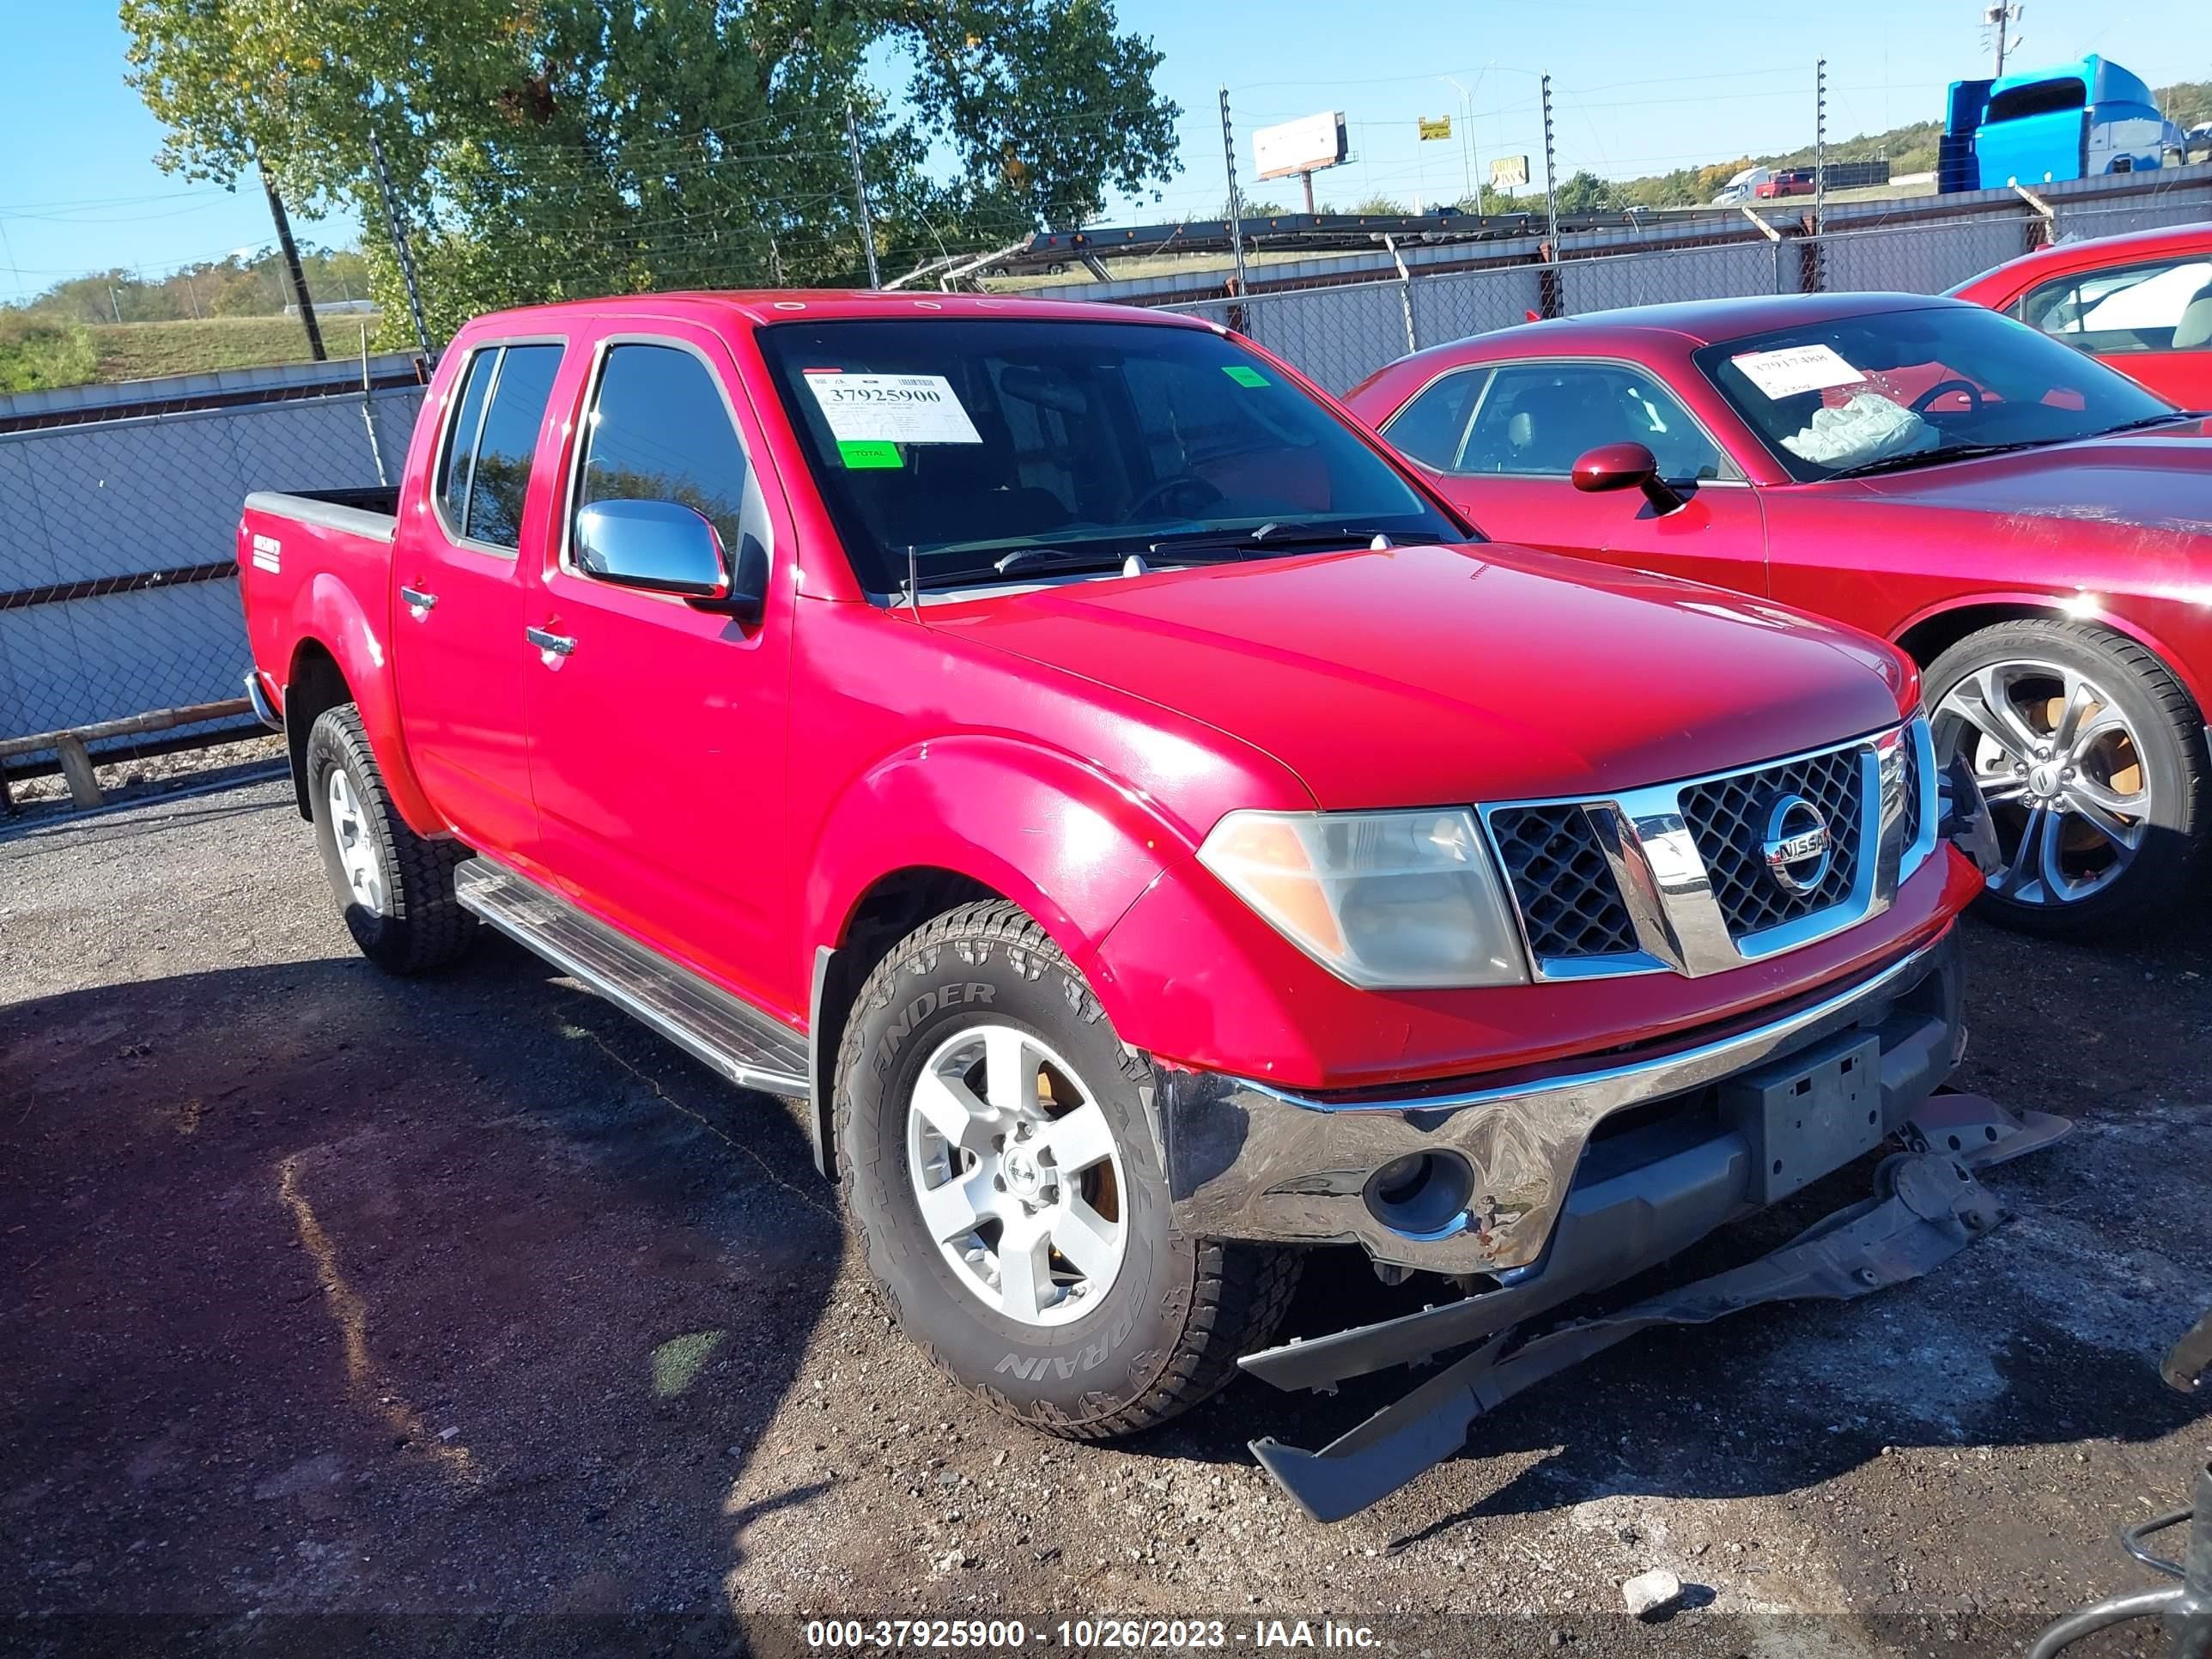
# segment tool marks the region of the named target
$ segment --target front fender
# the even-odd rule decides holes
[[[1144,798],[1076,757],[1008,738],[975,735],[930,740],[889,757],[855,780],[831,805],[807,865],[800,983],[805,983],[818,946],[842,947],[861,902],[878,882],[903,870],[945,870],[981,883],[1025,909],[1089,979],[1109,1017],[1122,1024],[1116,987],[1097,970],[1097,945],[1164,869],[1193,850]]]
[[[283,695],[288,726],[293,723],[293,682],[298,678],[302,652],[309,644],[319,645],[335,662],[344,680],[346,693],[356,704],[393,805],[410,828],[425,836],[445,834],[447,825],[429,804],[412,769],[402,730],[387,640],[348,586],[333,574],[319,573],[297,592],[292,609],[292,634],[295,645]]]

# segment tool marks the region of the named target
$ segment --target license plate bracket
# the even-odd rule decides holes
[[[1753,1157],[1747,1195],[1756,1205],[1771,1204],[1849,1163],[1880,1143],[1884,1134],[1879,1037],[1853,1030],[1723,1083],[1719,1091],[1722,1121],[1745,1136]]]

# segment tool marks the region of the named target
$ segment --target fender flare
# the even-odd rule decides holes
[[[864,898],[884,878],[921,868],[939,869],[980,883],[1024,908],[1046,931],[1086,979],[1118,1027],[1115,988],[1100,969],[1097,947],[1138,897],[1166,870],[1195,851],[1187,836],[1139,795],[1076,757],[1010,738],[973,735],[930,740],[889,755],[848,784],[825,815],[807,863],[800,917],[800,983],[811,976],[817,950],[843,946]]]
[[[396,807],[410,828],[424,836],[445,835],[447,823],[431,805],[412,769],[401,725],[387,641],[346,584],[333,574],[318,573],[295,597],[292,618],[293,647],[283,692],[287,725],[291,726],[291,678],[296,672],[301,649],[311,643],[319,647],[333,659],[358,710],[374,754]]]
[[[1890,635],[1890,642],[1902,649],[1901,641],[1917,628],[1947,616],[1987,606],[2007,606],[2033,611],[2052,618],[2092,623],[2121,635],[2156,657],[2203,710],[2208,707],[2207,696],[2212,690],[2184,657],[2161,638],[2136,622],[2101,607],[2083,611],[2069,607],[2067,597],[2047,591],[1984,591],[1949,598],[1924,606],[1899,623]]]

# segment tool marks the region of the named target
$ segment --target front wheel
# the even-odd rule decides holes
[[[835,1112],[846,1198],[874,1276],[902,1327],[957,1382],[1006,1413],[1066,1438],[1097,1439],[1150,1427],[1207,1398],[1233,1377],[1236,1358],[1267,1340],[1296,1288],[1296,1253],[1187,1237],[1170,1228],[1168,1192],[1142,1090],[1147,1064],[1122,1045],[1086,984],[1042,929],[1010,903],[963,905],[910,933],[872,972],[847,1024],[838,1058]]]
[[[306,745],[305,767],[314,830],[327,878],[354,940],[364,956],[389,973],[411,975],[463,956],[474,942],[478,924],[455,897],[454,870],[468,852],[456,842],[430,840],[415,833],[394,807],[354,703],[326,709],[312,725]]]
[[[1927,702],[1939,764],[1964,755],[1990,805],[2002,858],[1980,905],[1990,919],[2027,932],[2080,938],[2109,936],[2118,927],[2184,898],[2197,887],[2212,828],[2203,719],[2185,691],[2154,656],[2118,633],[2087,623],[2030,620],[2001,623],[1972,635],[1939,655],[1926,670]]]

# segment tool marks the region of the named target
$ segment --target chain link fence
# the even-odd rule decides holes
[[[190,383],[140,382],[126,389],[135,400],[112,413],[95,405],[55,413],[0,410],[0,421],[48,421],[0,431],[0,517],[11,532],[0,550],[0,738],[30,736],[238,698],[249,661],[235,582],[234,547],[241,501],[252,490],[375,486],[401,465],[422,396],[409,359],[383,363],[385,384],[365,393],[357,377],[342,391],[329,382],[347,366],[319,366],[322,385],[303,372],[277,389],[176,398]],[[163,732],[162,744],[228,735],[239,722],[200,722]],[[137,740],[125,736],[89,745],[94,759],[130,750]],[[52,749],[10,762],[11,769],[41,769]]]
[[[249,660],[235,590],[234,536],[240,501],[252,490],[365,487],[397,477],[422,398],[411,358],[379,359],[372,391],[336,364],[252,372],[236,387],[173,381],[0,400],[0,514],[11,533],[0,550],[0,740],[236,697]],[[1801,202],[1733,221],[1674,222],[1565,237],[1553,259],[1540,241],[1389,248],[1348,281],[1325,260],[1301,263],[1292,284],[1237,297],[1178,298],[1155,281],[1113,296],[1204,316],[1245,332],[1339,394],[1405,353],[1546,316],[1703,298],[1862,289],[1936,293],[2051,239],[2083,239],[2212,218],[2212,167],[2192,167],[2160,179],[2111,179],[1934,202],[1861,204],[1832,214],[1816,235]],[[164,744],[237,729],[205,723],[163,734]],[[94,758],[131,746],[127,737],[94,745]],[[12,766],[51,764],[52,750]]]
[[[1179,299],[1158,290],[1106,296],[1206,317],[1238,328],[1339,394],[1400,356],[1531,319],[1677,301],[1805,292],[1890,291],[1937,294],[2053,240],[2078,240],[2212,219],[2212,167],[2193,167],[2147,183],[2148,175],[2079,181],[2034,193],[1983,192],[1973,198],[1858,204],[1831,211],[1816,234],[1804,201],[1765,205],[1737,220],[1687,222],[1655,214],[1648,228],[1564,235],[1554,259],[1539,239],[1372,256],[1366,270],[1333,281],[1303,266],[1299,286],[1263,289],[1237,298]]]

